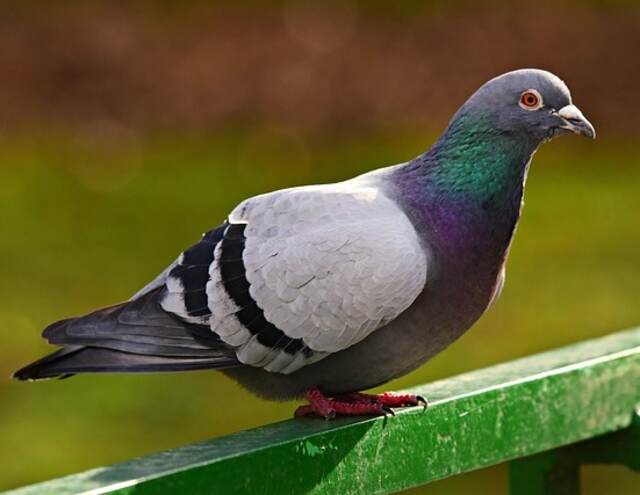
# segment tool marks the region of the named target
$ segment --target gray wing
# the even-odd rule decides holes
[[[165,310],[193,323],[208,324],[213,332],[234,349],[240,362],[273,372],[290,373],[359,342],[406,310],[422,291],[426,281],[427,257],[413,226],[397,205],[374,188],[348,182],[334,185],[305,187],[275,192],[247,200],[231,213],[228,224],[215,247],[207,276],[195,268],[178,268],[186,263],[186,257],[170,272],[165,284],[167,291],[161,303]]]

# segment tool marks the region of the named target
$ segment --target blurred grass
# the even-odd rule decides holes
[[[0,420],[1,456],[0,490],[244,429],[289,417],[295,405],[259,401],[219,374],[208,372],[155,376],[93,376],[33,384],[12,383],[7,376],[18,367],[50,350],[38,335],[46,323],[129,297],[205,231],[223,220],[232,206],[249,195],[298,184],[333,181],[412,157],[427,147],[431,139],[410,135],[354,136],[311,140],[281,128],[258,132],[236,131],[215,138],[175,137],[97,139],[86,136],[57,135],[13,137],[0,140],[0,208],[2,279],[0,286]],[[545,146],[536,157],[527,188],[527,202],[510,259],[507,281],[501,300],[466,337],[424,367],[389,386],[397,389],[640,324],[640,202],[640,159],[633,142],[603,138],[594,143],[570,138]],[[500,467],[430,485],[425,493],[506,493],[506,469]],[[586,471],[586,493],[631,493],[638,477],[616,468],[615,484],[600,469]]]

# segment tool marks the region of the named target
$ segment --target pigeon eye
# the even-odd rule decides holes
[[[531,89],[522,93],[520,97],[519,105],[523,108],[527,110],[536,110],[542,107],[542,98],[538,91]]]

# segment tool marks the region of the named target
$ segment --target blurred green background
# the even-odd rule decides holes
[[[455,2],[419,1],[311,3],[253,1],[237,7],[225,2],[91,2],[3,2],[0,6],[0,252],[0,439],[0,490],[289,418],[296,404],[262,402],[217,373],[203,372],[170,375],[92,376],[32,384],[10,382],[9,373],[51,349],[39,338],[46,323],[127,298],[247,196],[292,185],[340,180],[371,169],[410,159],[428,147],[466,96],[489,77],[516,67],[537,66],[555,71],[567,81],[579,106],[598,128],[598,141],[565,138],[542,148],[536,156],[527,187],[524,215],[511,253],[506,286],[501,299],[468,335],[424,367],[387,387],[402,388],[640,324],[640,168],[638,102],[640,60],[628,50],[640,44],[640,8],[632,2]],[[433,484],[414,493],[506,493],[506,469],[499,467]],[[621,468],[587,468],[584,473],[585,494],[637,492],[640,478]]]

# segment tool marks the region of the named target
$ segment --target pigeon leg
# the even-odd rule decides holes
[[[352,393],[342,397],[346,400],[350,400],[354,402],[369,402],[380,403],[388,407],[408,407],[421,405],[426,408],[428,405],[428,401],[421,396],[412,394],[401,394],[390,392],[384,392],[386,393],[378,394]]]
[[[427,402],[422,397],[406,394],[394,394],[388,393],[376,395],[357,393],[343,395],[335,398],[328,398],[319,389],[311,389],[304,393],[310,404],[301,406],[295,411],[295,417],[318,416],[331,420],[337,416],[370,416],[390,414],[394,414],[392,407],[402,407],[422,404],[426,406]]]

